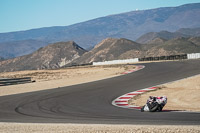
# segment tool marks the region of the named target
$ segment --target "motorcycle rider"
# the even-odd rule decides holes
[[[141,108],[141,112],[146,111],[154,112],[157,111],[162,111],[163,107],[166,105],[167,101],[167,97],[165,96],[159,97],[149,96],[149,99],[147,101],[146,105],[145,105]]]

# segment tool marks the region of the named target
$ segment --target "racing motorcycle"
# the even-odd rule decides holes
[[[142,112],[146,111],[153,112],[160,111],[158,112],[162,111],[163,107],[166,105],[167,101],[167,97],[165,96],[159,97],[149,96],[149,98],[146,103],[141,109],[141,113]]]

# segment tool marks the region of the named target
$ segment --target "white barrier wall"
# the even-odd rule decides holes
[[[200,58],[200,53],[194,53],[190,54],[187,54],[187,59],[196,59]]]
[[[135,58],[133,59],[119,60],[108,61],[100,62],[93,62],[93,65],[108,65],[117,64],[121,64],[132,63],[139,62],[139,59],[137,58]]]
[[[119,60],[108,61],[100,62],[93,62],[93,65],[108,65],[117,64],[121,64],[134,63],[139,62],[139,58],[135,58],[133,59]],[[190,54],[187,54],[187,59],[196,59],[200,58],[200,53],[194,53]]]

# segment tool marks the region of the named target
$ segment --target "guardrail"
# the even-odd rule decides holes
[[[26,77],[24,78],[8,78],[0,79],[0,86],[3,86],[14,85],[18,84],[31,83],[36,81],[32,81],[31,78],[32,77]]]
[[[173,55],[167,56],[153,57],[149,57],[139,58],[139,61],[153,61],[166,60],[178,60],[187,59],[187,54],[184,54],[180,55]]]
[[[94,64],[90,63],[87,63],[83,64],[71,63],[73,64],[68,64],[62,67],[63,68],[71,67],[80,66],[89,66]]]

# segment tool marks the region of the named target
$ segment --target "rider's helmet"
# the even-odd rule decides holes
[[[153,96],[149,96],[149,99],[153,99]]]

